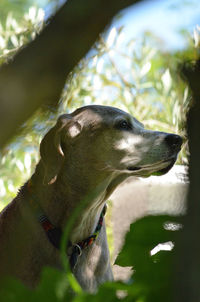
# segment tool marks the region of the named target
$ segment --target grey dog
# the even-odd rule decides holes
[[[113,279],[105,228],[104,216],[106,200],[117,186],[130,176],[146,177],[154,174],[161,175],[169,171],[174,164],[182,144],[182,138],[178,135],[154,131],[146,130],[141,123],[129,114],[119,109],[107,106],[94,105],[80,108],[71,114],[65,114],[59,117],[55,126],[46,134],[41,143],[40,148],[41,158],[32,177],[20,190],[17,196],[3,211],[0,216],[0,276],[10,275],[21,279],[27,286],[34,287],[38,283],[41,271],[44,266],[51,266],[62,269],[59,247],[61,235],[69,218],[82,201],[89,198],[87,205],[76,218],[70,236],[67,251],[73,273],[83,289],[94,293],[100,284]]]

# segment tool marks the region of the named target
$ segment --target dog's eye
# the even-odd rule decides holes
[[[117,128],[123,130],[130,130],[132,128],[130,123],[124,120],[120,121],[117,125]]]

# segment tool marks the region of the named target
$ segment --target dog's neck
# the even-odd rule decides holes
[[[35,196],[39,199],[37,200],[52,224],[59,227],[64,228],[69,218],[73,213],[74,209],[78,207],[81,203],[85,203],[78,216],[75,220],[73,230],[70,234],[74,234],[69,238],[73,243],[77,242],[89,236],[93,233],[106,200],[109,194],[107,193],[113,191],[110,186],[114,178],[114,176],[108,173],[100,173],[91,179],[87,176],[82,175],[77,171],[73,173],[66,173],[64,167],[58,176],[56,182],[50,185],[43,185],[43,173],[41,164],[39,163],[35,173],[32,178],[34,185]],[[78,173],[80,177],[77,177]]]

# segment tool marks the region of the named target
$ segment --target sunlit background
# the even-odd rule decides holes
[[[80,106],[88,104],[99,104],[112,105],[128,111],[145,124],[148,128],[177,133],[186,138],[183,149],[177,163],[187,165],[188,152],[185,127],[186,115],[190,101],[187,87],[178,74],[177,69],[182,61],[195,59],[199,52],[200,38],[200,1],[162,0],[164,1],[143,1],[121,12],[114,20],[106,32],[102,34],[97,43],[85,58],[80,63],[66,80],[66,84],[61,97],[58,110],[49,112],[42,110],[38,111],[22,128],[21,134],[16,138],[2,151],[0,159],[1,164],[0,185],[0,210],[16,195],[18,189],[31,174],[38,160],[38,147],[42,136],[54,122],[56,118],[60,113],[71,111]],[[57,10],[63,1],[31,0],[22,0],[16,1],[0,0],[0,64],[6,62],[8,58],[12,57],[19,48],[33,39],[41,30],[47,18]]]

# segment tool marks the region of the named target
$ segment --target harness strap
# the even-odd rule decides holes
[[[40,206],[36,201],[37,199],[35,195],[33,193],[33,186],[31,180],[29,180],[28,185],[28,189],[32,196],[33,197],[29,200],[35,212],[36,217],[38,221],[41,225],[45,232],[48,238],[51,243],[56,249],[60,249],[61,241],[63,233],[62,232],[61,228],[57,227],[56,227],[51,223],[46,215],[45,215]],[[67,256],[68,254],[71,270],[73,270],[77,263],[79,257],[82,253],[82,250],[86,248],[94,242],[97,238],[101,230],[103,223],[103,218],[105,215],[107,209],[107,205],[105,204],[101,213],[100,216],[98,223],[95,229],[94,233],[87,238],[75,244],[73,244],[69,241],[67,245]]]

